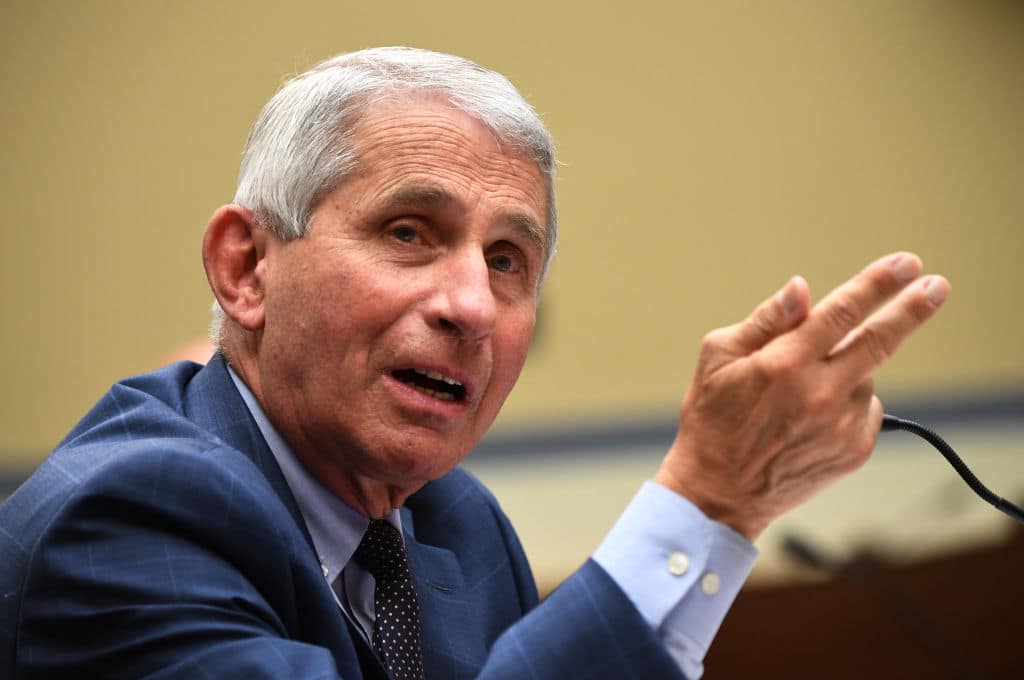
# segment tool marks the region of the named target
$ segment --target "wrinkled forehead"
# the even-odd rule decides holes
[[[354,101],[355,118],[348,121],[350,129],[357,130],[364,119],[370,118],[381,111],[389,109],[407,109],[413,111],[420,107],[430,108],[443,107],[455,114],[467,116],[489,130],[496,141],[511,153],[518,153],[531,159],[543,175],[551,176],[553,172],[551,149],[531,146],[536,140],[522,123],[516,124],[492,110],[476,108],[449,91],[421,86],[414,87],[397,85],[358,96]]]
[[[347,122],[348,135],[358,155],[357,162],[368,149],[365,142],[382,125],[398,131],[404,123],[414,123],[428,117],[436,121],[439,112],[449,118],[454,125],[465,126],[469,124],[486,132],[487,140],[492,149],[512,159],[528,161],[541,177],[548,177],[548,170],[535,156],[534,152],[524,143],[511,138],[489,124],[486,119],[453,103],[445,94],[423,90],[401,90],[375,94],[358,108],[356,116]],[[422,143],[429,144],[430,140],[425,138]]]
[[[556,224],[554,209],[554,161],[551,148],[536,148],[522,139],[503,132],[500,128],[487,122],[486,117],[456,103],[453,96],[445,91],[420,88],[396,87],[373,93],[363,98],[353,108],[354,116],[345,122],[346,136],[358,151],[358,141],[384,112],[403,111],[414,117],[418,111],[441,108],[450,112],[452,116],[465,118],[487,130],[490,137],[503,153],[510,157],[527,161],[536,169],[542,178],[547,199],[545,204],[547,226],[552,228],[551,239],[555,237],[554,228]]]

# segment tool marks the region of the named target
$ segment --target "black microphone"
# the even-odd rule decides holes
[[[883,414],[881,432],[897,430],[907,431],[917,435],[930,443],[943,455],[969,487],[983,499],[1007,515],[1019,522],[1024,523],[1024,510],[989,490],[973,473],[948,443],[932,430],[918,423],[888,414]]]

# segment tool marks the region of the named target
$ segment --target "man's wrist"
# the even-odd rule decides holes
[[[725,526],[741,535],[752,544],[768,526],[769,521],[758,517],[751,517],[749,511],[745,512],[726,494],[707,489],[706,476],[696,476],[694,481],[688,481],[669,465],[663,464],[653,477],[652,481],[683,498],[695,506],[709,519]]]

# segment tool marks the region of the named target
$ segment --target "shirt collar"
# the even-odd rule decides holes
[[[369,519],[343,502],[323,485],[300,461],[266,416],[255,397],[241,378],[228,365],[228,371],[237,389],[270,449],[296,501],[313,541],[324,575],[328,582],[333,582],[351,559],[369,524]],[[403,534],[399,511],[395,509],[385,518]]]

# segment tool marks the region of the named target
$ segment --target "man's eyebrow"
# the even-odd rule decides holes
[[[385,196],[382,201],[384,206],[391,209],[418,206],[443,208],[454,206],[457,202],[456,197],[446,190],[438,186],[426,184],[404,185]]]
[[[413,184],[399,187],[384,197],[382,203],[386,209],[391,210],[415,207],[430,207],[440,209],[450,208],[457,205],[459,201],[452,193],[441,187],[429,184]],[[547,245],[544,233],[544,227],[537,223],[529,214],[521,212],[509,212],[501,215],[501,220],[512,227],[517,232],[524,234],[538,249],[542,253],[546,253]]]
[[[547,245],[544,235],[544,228],[535,221],[532,217],[527,214],[518,212],[514,212],[505,215],[504,219],[514,228],[514,230],[523,234],[535,245],[540,253],[546,253]]]

